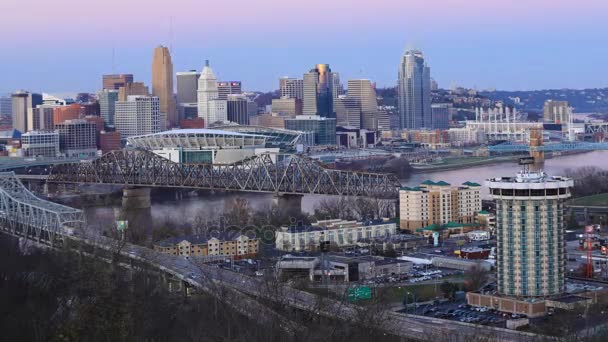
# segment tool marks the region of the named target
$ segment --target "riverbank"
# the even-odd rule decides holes
[[[412,165],[412,171],[415,173],[419,173],[441,171],[453,170],[479,166],[496,164],[508,162],[515,162],[522,156],[495,156],[493,157],[469,157],[449,158],[445,159],[440,162],[426,165]]]

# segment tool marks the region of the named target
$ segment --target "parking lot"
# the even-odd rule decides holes
[[[505,323],[507,319],[524,317],[525,316],[499,312],[492,309],[471,307],[462,301],[448,302],[440,304],[431,304],[421,305],[416,308],[411,308],[406,311],[405,309],[400,311],[401,312],[445,319],[453,320],[462,322],[471,323],[501,327],[505,327]]]

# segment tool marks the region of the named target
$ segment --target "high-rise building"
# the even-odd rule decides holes
[[[240,81],[220,81],[222,82],[218,82],[218,99],[221,100],[228,100],[228,96],[231,95],[235,95],[242,94],[241,83]]]
[[[195,70],[191,70],[186,72],[176,72],[177,90],[177,103],[181,105],[181,104],[192,103],[197,103],[197,97],[198,83],[201,73]]]
[[[29,108],[27,121],[28,127],[28,131],[41,130],[50,130],[54,129],[54,109],[58,106],[52,105],[39,105],[34,108]]]
[[[21,90],[16,92],[11,96],[12,102],[12,122],[13,128],[23,133],[27,132],[28,126],[28,121],[27,123],[29,109],[34,108],[38,105],[42,105],[42,94],[30,93],[26,91]]]
[[[411,187],[400,188],[399,194],[400,228],[417,232],[421,231],[426,227],[433,225],[446,225],[450,223],[467,224],[474,223],[476,214],[481,210],[480,184],[470,182],[466,182],[459,186],[453,186],[443,181],[435,182],[428,180],[416,187]]]
[[[513,177],[501,177],[487,180],[491,198],[496,202],[496,227],[497,245],[496,258],[498,295],[521,297],[541,297],[562,294],[565,290],[565,248],[564,201],[570,197],[573,180],[565,177],[551,177],[542,172],[531,172],[525,169]]]
[[[114,127],[115,123],[115,105],[118,100],[118,90],[110,90],[104,89],[98,93],[98,98],[100,110],[100,114],[107,126]]]
[[[227,120],[227,104],[225,100],[219,100],[217,80],[207,60],[200,76],[198,86],[198,94],[197,98],[198,108],[198,116],[204,119],[206,125],[209,126],[216,122],[222,122]]]
[[[160,101],[158,97],[154,96],[129,96],[127,101],[120,101],[116,102],[115,124],[116,131],[120,132],[122,138],[141,135],[156,133],[163,131],[166,127],[164,123],[166,122],[164,117],[160,111]]]
[[[314,145],[336,145],[336,118],[329,118],[318,116],[301,115],[294,118],[285,118],[285,129],[304,132],[314,132]]]
[[[548,100],[544,103],[543,116],[543,121],[546,122],[562,124],[569,124],[570,118],[571,110],[567,101],[562,101]]]
[[[431,106],[432,120],[432,124],[430,128],[435,129],[449,129],[449,113],[451,104],[445,103],[438,103],[436,104],[432,104]]]
[[[167,127],[177,127],[179,121],[177,115],[177,108],[175,104],[173,80],[173,66],[170,53],[168,48],[163,46],[159,46],[154,50],[154,54],[152,68],[152,95],[158,97],[160,101],[160,111],[165,115],[167,122]]]
[[[300,79],[284,77],[279,79],[280,83],[280,94],[281,98],[295,98],[303,101],[304,94],[303,96],[303,79]]]
[[[141,95],[148,96],[150,95],[148,87],[142,82],[131,82],[133,83],[128,83],[118,89],[118,101],[127,101],[128,96],[137,95]]]
[[[304,93],[303,106],[303,115],[312,116],[316,115],[327,118],[335,118],[335,114],[333,108],[333,88],[332,73],[328,64],[317,64],[315,68],[311,69],[309,73],[304,73],[303,88]]]
[[[346,96],[342,95],[334,101],[334,108],[336,115],[336,125],[339,126],[346,127],[361,128],[361,109],[360,100],[354,97]]]
[[[59,132],[55,130],[37,130],[33,131],[30,131],[21,135],[21,145],[24,157],[57,157],[60,153],[60,143]]]
[[[287,116],[294,117],[302,114],[302,100],[295,98],[282,98],[278,99],[272,99],[272,112]]]
[[[227,120],[241,125],[249,125],[248,100],[244,95],[240,95],[229,95],[227,98]]]
[[[117,90],[121,87],[128,83],[132,83],[134,79],[132,74],[110,74],[104,75],[102,77],[103,84],[102,89],[105,90]]]
[[[11,116],[12,114],[12,100],[10,96],[0,96],[0,115]]]
[[[422,52],[415,50],[410,50],[405,53],[401,60],[398,76],[398,102],[400,117],[401,129],[407,129],[432,128],[431,107],[430,80],[430,69],[426,63]]]
[[[334,99],[338,98],[341,95],[345,95],[345,91],[343,86],[340,80],[340,76],[338,72],[331,72],[332,90],[332,95]]]
[[[121,138],[120,133],[115,131],[111,132],[102,131],[99,135],[99,145],[102,153],[107,153],[112,151],[121,149]]]
[[[73,120],[81,118],[85,116],[85,112],[84,108],[81,104],[76,103],[66,106],[55,106],[54,109],[53,119],[54,125],[63,122],[67,120]]]
[[[56,130],[59,132],[59,139],[61,151],[68,157],[92,157],[96,155],[97,151],[97,135],[95,123],[80,119],[75,120],[68,120],[55,125]]]
[[[376,94],[375,88],[372,85],[371,81],[366,79],[358,79],[356,80],[348,80],[348,97],[356,99],[360,106],[361,116],[361,128],[374,131],[378,129],[378,112]]]

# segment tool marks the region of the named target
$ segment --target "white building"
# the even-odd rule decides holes
[[[309,226],[283,227],[276,234],[275,243],[275,247],[280,250],[287,251],[299,251],[315,249],[319,247],[321,241],[329,241],[332,246],[342,247],[355,245],[359,240],[395,236],[397,227],[396,223],[391,221],[385,220],[367,221],[361,222],[336,219],[319,221]]]
[[[160,102],[158,97],[154,96],[148,96],[135,95],[127,97],[127,101],[117,101],[115,107],[115,118],[114,118],[116,130],[120,132],[122,138],[140,135],[157,133],[166,129],[165,124],[166,120],[160,110]]]
[[[59,132],[55,130],[47,130],[45,131],[29,131],[21,135],[21,144],[23,152],[23,156],[28,157],[36,157],[40,156],[45,157],[57,157],[60,153],[60,145]]]
[[[227,121],[227,101],[223,100],[219,100],[219,96],[217,79],[209,65],[207,60],[205,66],[203,69],[198,81],[198,116],[204,119],[205,123],[205,127],[207,127],[213,123],[220,121],[221,122]]]

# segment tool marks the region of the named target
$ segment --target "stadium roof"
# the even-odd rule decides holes
[[[243,147],[264,147],[268,138],[264,135],[244,133],[217,129],[177,129],[175,130],[165,131],[151,134],[131,137],[127,138],[129,145],[136,147],[147,149],[176,148],[197,149],[245,148]]]

